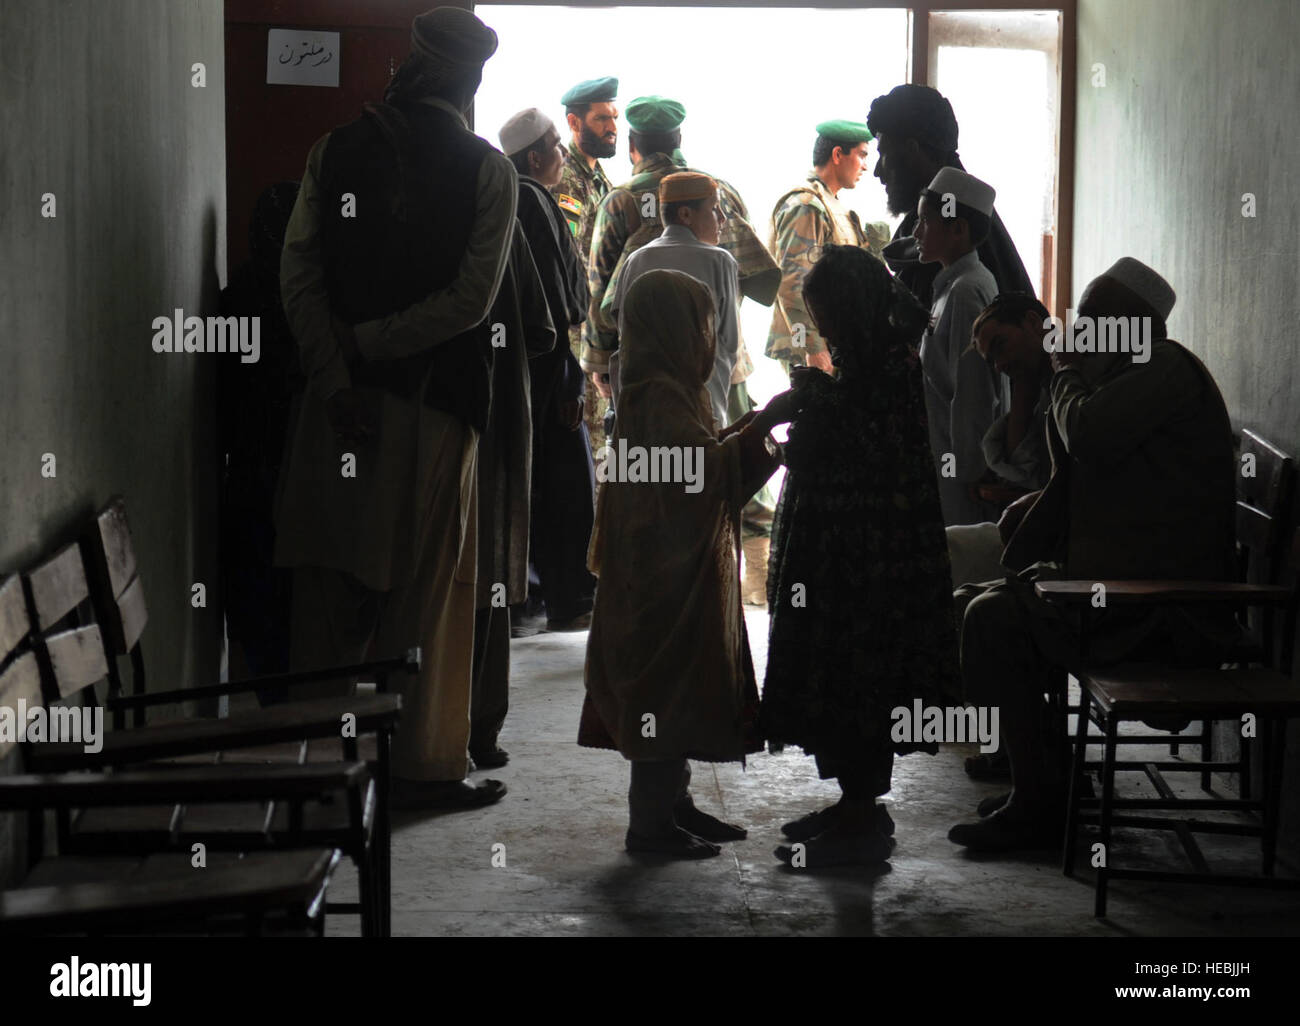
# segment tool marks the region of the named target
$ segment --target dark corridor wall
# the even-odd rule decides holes
[[[215,581],[216,475],[212,392],[218,355],[157,354],[152,349],[152,320],[178,308],[200,317],[212,313],[225,267],[224,98],[221,0],[135,0],[131,4],[3,0],[0,11],[0,361],[0,573],[16,570],[73,536],[86,516],[118,492],[126,496],[149,608],[148,674],[160,686],[179,686],[214,678],[220,666],[219,608],[191,608],[191,583]],[[14,837],[0,816],[0,880],[7,876]],[[194,63],[205,65],[205,87],[191,85]],[[54,218],[42,217],[42,196],[55,195]],[[42,457],[53,453],[55,477],[42,476]]]

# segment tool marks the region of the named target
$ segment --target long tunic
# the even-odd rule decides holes
[[[339,444],[329,423],[324,403],[335,392],[352,386],[351,375],[332,330],[319,241],[323,203],[338,202],[320,189],[321,163],[328,135],[313,146],[287,232],[281,263],[282,297],[308,382],[290,438],[277,504],[276,565],[325,567],[345,571],[373,590],[384,591],[411,582],[420,560],[419,504],[432,486],[427,455],[442,422],[418,403],[378,389],[361,390],[374,406],[380,427],[375,441]],[[361,356],[368,361],[409,356],[467,331],[487,317],[505,272],[517,201],[517,173],[508,159],[493,150],[483,161],[477,182],[475,220],[459,275],[451,284],[410,307],[354,328]],[[474,552],[467,549],[464,527],[472,496],[462,493],[460,533],[452,532],[445,543],[459,547],[463,556],[458,578],[473,581]],[[471,488],[477,432],[470,431],[459,478]],[[344,477],[345,456],[355,456],[355,477]]]
[[[476,609],[501,605],[501,584],[506,605],[523,602],[527,595],[532,429],[529,360],[551,351],[557,341],[543,287],[521,226],[516,220],[511,242],[509,263],[490,315],[493,324],[504,326],[504,344],[495,350],[492,377],[492,393],[488,424],[480,440],[478,459],[478,567]]]
[[[1098,581],[1106,578],[1226,580],[1234,578],[1235,465],[1231,427],[1221,394],[1209,372],[1194,355],[1173,340],[1153,340],[1150,361],[1141,365],[1121,354],[1096,377],[1086,363],[1060,371],[1051,380],[1052,401],[1048,422],[1053,471],[1047,486],[1026,515],[1003,555],[1003,565],[1017,573],[1036,562],[1057,561],[1069,578]],[[1235,635],[1230,616],[1218,610],[1172,608],[1137,615],[1118,607],[1094,612],[1093,655],[1115,658],[1161,627],[1178,636],[1227,642]]]
[[[769,643],[760,725],[769,741],[796,744],[818,757],[819,773],[834,775],[833,768],[872,762],[874,756],[935,748],[890,740],[893,707],[936,704],[957,680],[957,639],[948,554],[926,434],[920,368],[907,346],[900,346],[877,369],[836,379],[820,373],[809,382],[806,403],[791,427],[785,453],[788,470],[777,510],[768,571]]]
[[[969,489],[985,476],[987,467],[983,453],[982,440],[1003,407],[1000,377],[971,345],[971,327],[976,317],[994,298],[996,285],[990,272],[981,265],[975,252],[970,252],[943,269],[936,279],[931,326],[921,341],[920,356],[925,385],[925,400],[931,448],[939,478],[945,525],[968,524],[998,519],[994,505],[972,497]]]
[[[715,329],[716,339],[714,371],[706,385],[716,422],[720,428],[728,424],[728,402],[731,379],[738,357],[738,267],[734,258],[725,249],[701,242],[687,226],[674,225],[668,227],[661,236],[633,253],[625,263],[616,294],[612,299],[612,309],[617,317],[628,290],[637,277],[651,269],[665,268],[683,271],[705,284],[713,295],[716,313]]]

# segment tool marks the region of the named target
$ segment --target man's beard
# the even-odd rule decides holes
[[[596,158],[606,158],[614,156],[616,152],[616,141],[611,143],[605,141],[603,137],[598,135],[587,126],[583,124],[579,144],[580,149],[589,156]]]
[[[886,203],[888,212],[893,216],[905,215],[911,212],[915,212],[920,199],[922,188],[921,184],[909,181],[896,181],[891,185],[886,183]]]

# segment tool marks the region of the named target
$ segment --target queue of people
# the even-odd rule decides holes
[[[631,763],[627,850],[688,858],[710,857],[747,832],[694,806],[689,760],[742,761],[770,746],[799,745],[841,789],[839,802],[792,818],[776,858],[798,866],[872,865],[890,857],[894,825],[885,805],[895,758],[938,746],[893,729],[897,708],[971,702],[1000,708],[1004,755],[967,762],[972,775],[1008,775],[1012,790],[950,833],[954,843],[990,852],[1061,843],[1067,775],[1046,705],[1078,645],[1078,627],[1032,594],[1043,575],[1218,578],[1231,574],[1232,435],[1217,387],[1196,357],[1166,336],[1175,292],[1150,266],[1124,257],[1084,289],[1080,318],[1145,318],[1155,334],[1148,356],[1062,350],[994,205],[995,189],[962,168],[952,106],[932,88],[904,84],[872,102],[865,120],[817,124],[810,172],[775,204],[765,245],[733,185],[688,163],[681,149],[684,105],[659,95],[627,103],[632,178],[614,186],[601,164],[618,146],[617,79],[592,78],[564,95],[566,132],[534,106],[500,126],[500,151],[472,133],[465,120],[497,36],[470,11],[440,7],[414,19],[411,53],[378,103],[313,146],[285,231],[278,284],[305,385],[293,404],[274,517],[275,565],[292,570],[292,665],[360,662],[369,650],[424,649],[422,671],[403,686],[404,716],[394,747],[394,801],[416,808],[472,808],[502,799],[505,785],[466,776],[509,760],[497,741],[507,713],[510,638],[532,629],[589,630],[578,743],[617,750]],[[1106,612],[1090,635],[1094,658],[1156,652],[1212,662],[1233,627],[1220,619],[1155,620]],[[745,296],[773,309],[766,353],[785,367],[791,387],[757,410],[744,383],[753,367],[738,322]],[[746,632],[738,565],[762,537],[771,632],[761,693]],[[874,140],[877,177],[901,226],[862,225],[838,197],[862,179]],[[609,473],[613,446],[654,472]],[[778,502],[764,488],[781,464],[787,472]],[[790,425],[783,446],[769,432]]]

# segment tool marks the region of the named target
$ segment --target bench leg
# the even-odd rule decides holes
[[[1118,717],[1113,711],[1106,719],[1102,779],[1102,790],[1099,819],[1102,850],[1102,863],[1097,869],[1094,915],[1098,918],[1104,917],[1106,910],[1108,882],[1108,869],[1111,859],[1111,817],[1114,792],[1116,753],[1118,728]]]
[[[1067,815],[1063,855],[1063,874],[1068,877],[1074,876],[1079,819],[1079,806],[1082,799],[1081,783],[1085,773],[1086,751],[1088,734],[1090,697],[1085,688],[1081,688],[1081,699],[1077,717],[1071,771],[1069,777]]]

